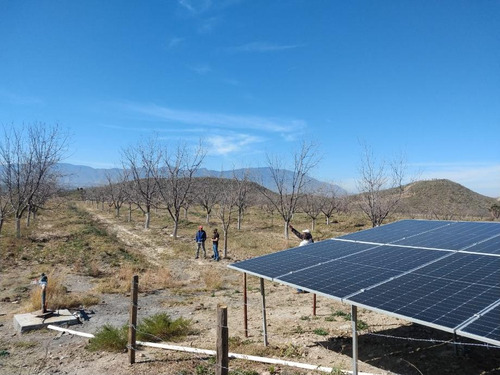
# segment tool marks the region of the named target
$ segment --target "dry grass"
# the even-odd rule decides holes
[[[65,281],[64,277],[57,275],[54,271],[48,275],[48,282],[46,290],[46,308],[50,310],[55,310],[63,308],[73,308],[81,306],[90,306],[99,303],[99,297],[92,294],[78,294],[68,293],[67,289],[64,285]],[[29,301],[26,307],[26,311],[36,311],[42,309],[42,288],[37,285],[31,292]]]
[[[160,269],[156,268],[145,269],[141,269],[131,265],[126,265],[114,271],[111,277],[102,278],[96,289],[99,293],[128,293],[131,287],[133,276],[138,274],[139,278],[139,292],[150,292],[155,290],[171,288],[177,288],[183,284],[173,278],[169,270],[164,268]]]
[[[220,290],[223,288],[223,280],[220,275],[220,271],[217,270],[212,268],[211,268],[204,270],[201,275],[202,278],[206,286],[207,290],[213,291]]]

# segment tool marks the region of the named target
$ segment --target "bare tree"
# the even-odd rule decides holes
[[[6,218],[9,214],[11,211],[11,207],[9,203],[8,196],[5,192],[5,188],[3,187],[1,181],[0,184],[0,235]]]
[[[390,213],[392,213],[398,205],[402,197],[404,191],[403,182],[405,177],[406,163],[403,157],[390,162],[388,165],[384,162],[377,162],[375,157],[371,148],[364,143],[360,169],[360,178],[357,183],[361,199],[359,205],[361,210],[367,215],[371,222],[373,227],[380,226]]]
[[[194,152],[184,144],[177,146],[174,153],[170,153],[167,148],[163,155],[163,164],[156,175],[156,181],[159,188],[160,197],[166,205],[169,214],[174,222],[173,238],[176,240],[181,210],[191,190],[194,174],[199,168],[204,158],[205,152],[200,143]]]
[[[20,238],[21,232],[20,223],[23,215],[29,207],[35,196],[48,180],[57,163],[61,161],[66,150],[67,142],[67,137],[63,134],[58,126],[50,126],[40,123],[28,126],[24,126],[19,129],[12,128],[8,129],[4,128],[4,137],[0,144],[0,164],[3,166],[0,179],[5,188],[14,215],[16,228],[16,236]]]
[[[287,240],[289,237],[289,225],[294,213],[296,212],[297,206],[305,191],[309,180],[308,174],[319,162],[314,145],[303,142],[300,148],[293,156],[293,165],[290,167],[292,171],[286,169],[284,162],[285,158],[273,157],[267,156],[267,163],[270,171],[273,184],[276,190],[277,194],[270,191],[264,188],[259,189],[261,192],[274,207],[284,220],[284,235]]]
[[[40,184],[40,187],[37,191],[33,196],[29,203],[26,215],[26,226],[29,227],[30,226],[31,218],[36,221],[37,214],[40,209],[44,208],[47,201],[51,198],[55,196],[60,190],[58,187],[59,174],[50,172],[44,182]]]
[[[221,188],[219,181],[214,178],[208,177],[199,180],[198,188],[196,192],[196,200],[199,205],[203,208],[206,214],[206,224],[209,224],[211,212],[214,207],[219,199]]]
[[[238,212],[237,229],[241,231],[241,225],[244,211],[246,210],[248,203],[248,197],[249,185],[250,179],[248,170],[245,170],[241,176],[238,176],[233,170],[233,179],[236,184],[236,202],[235,202]]]
[[[122,161],[123,169],[128,171],[130,178],[130,190],[128,194],[129,199],[142,211],[145,217],[144,229],[149,229],[151,217],[151,211],[158,193],[159,187],[156,180],[160,162],[163,156],[156,140],[151,139],[144,142],[141,142],[122,151]]]
[[[120,216],[120,210],[123,205],[128,197],[128,191],[127,191],[129,179],[128,174],[129,174],[129,170],[122,169],[117,176],[113,177],[110,173],[106,173],[107,185],[107,192],[110,203],[113,207],[115,211],[115,216],[118,217]]]
[[[317,218],[320,215],[322,206],[322,201],[318,193],[308,193],[310,194],[305,194],[300,206],[302,207],[302,209],[311,220],[311,230],[314,230]]]
[[[232,217],[234,213],[236,204],[238,197],[237,183],[233,180],[229,180],[225,185],[220,194],[217,215],[223,228],[224,238],[223,251],[224,249],[224,258],[227,258],[228,248],[228,243],[229,229]]]

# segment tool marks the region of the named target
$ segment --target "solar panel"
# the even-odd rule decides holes
[[[492,254],[500,255],[500,233],[498,236],[481,242],[467,248],[466,250],[469,252],[474,252],[488,254],[494,255]]]
[[[229,267],[235,269],[260,276],[269,279],[273,279],[279,276],[301,269],[307,268],[324,262],[365,251],[374,247],[372,245],[346,242],[340,243],[333,247],[331,245],[332,240],[326,240],[309,245],[295,248],[231,264]]]
[[[389,313],[406,317],[418,322],[423,321],[434,325],[452,329],[457,327],[465,321],[500,299],[500,259],[468,254],[456,253],[431,263],[410,273],[350,297],[350,301],[375,308]]]
[[[461,334],[500,346],[500,222],[474,222],[403,220],[397,222],[305,246],[279,252],[235,263],[229,267],[326,296],[444,330]]]
[[[403,220],[389,224],[345,235],[337,238],[358,241],[363,241],[374,242],[383,244],[392,243],[396,241],[426,232],[441,227],[450,225],[452,222],[440,221],[410,220]]]
[[[479,241],[484,240],[496,234],[500,234],[500,227],[499,223],[464,222],[451,222],[451,224],[436,228],[412,237],[403,239],[396,242],[397,244],[422,247],[439,248],[453,250],[460,250],[465,249],[473,245]]]
[[[500,340],[500,303],[495,306],[483,314],[478,316],[463,328],[462,328],[457,331],[460,335],[478,340],[482,340],[497,345]]]

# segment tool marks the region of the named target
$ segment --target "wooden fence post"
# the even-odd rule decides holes
[[[315,293],[313,295],[313,316],[316,316],[317,302],[317,297]]]
[[[134,275],[132,279],[131,292],[131,303],[129,311],[129,319],[128,342],[128,349],[129,363],[134,365],[137,345],[136,344],[136,337],[137,315],[138,293],[138,276]]]
[[[216,355],[216,375],[228,375],[229,357],[228,333],[227,318],[227,306],[223,305],[219,305],[217,311],[217,332]]]

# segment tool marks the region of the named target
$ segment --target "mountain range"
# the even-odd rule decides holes
[[[60,163],[57,168],[62,176],[60,181],[63,187],[70,189],[77,188],[84,188],[100,186],[107,184],[107,175],[114,179],[120,175],[121,169],[117,168],[104,169],[66,163]],[[250,180],[259,184],[273,191],[277,190],[269,167],[261,167],[255,168],[238,169],[227,171],[218,171],[201,168],[196,171],[195,177],[207,177],[230,178],[234,176],[241,178],[247,173]],[[321,189],[333,189],[338,194],[348,194],[343,188],[337,185],[317,180],[313,178],[309,178],[308,183],[308,188],[314,191]],[[290,185],[292,180],[293,172],[285,169],[285,181]]]

